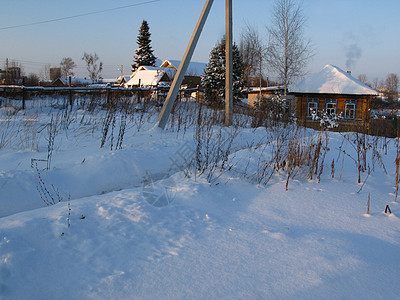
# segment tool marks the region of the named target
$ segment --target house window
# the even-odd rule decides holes
[[[327,115],[331,115],[336,114],[337,110],[337,101],[333,100],[328,100],[330,101],[326,101],[325,107],[326,113]]]
[[[309,117],[318,116],[319,102],[318,100],[308,100],[307,105],[307,117]]]
[[[347,120],[354,120],[356,117],[356,101],[348,101],[345,103],[344,118]]]

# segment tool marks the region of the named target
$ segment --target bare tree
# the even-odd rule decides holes
[[[394,101],[398,99],[398,91],[399,79],[397,75],[393,73],[392,73],[388,75],[385,81],[386,89],[387,87],[387,96],[390,101]]]
[[[50,80],[50,69],[51,65],[49,64],[45,64],[41,70],[39,76],[40,80]]]
[[[15,60],[10,60],[12,61],[9,61],[8,67],[11,68],[20,68],[22,73],[23,68],[24,68],[21,63]]]
[[[264,48],[259,34],[254,28],[247,23],[242,31],[240,41],[239,49],[243,65],[243,78],[247,84],[250,84],[252,78],[262,76],[262,69]]]
[[[308,62],[313,55],[313,51],[310,40],[306,40],[303,36],[303,30],[305,23],[305,19],[300,5],[296,4],[295,0],[276,0],[272,13],[272,24],[268,27],[269,39],[266,55],[266,62],[270,69],[278,76],[284,87],[284,95],[287,96],[287,86],[295,80],[305,74],[305,69]]]
[[[86,63],[87,69],[89,73],[89,76],[93,83],[97,81],[100,77],[101,72],[103,67],[103,63],[101,62],[98,63],[99,58],[96,53],[94,54],[89,54],[85,52],[83,57],[82,58]]]
[[[365,84],[366,85],[370,86],[371,88],[371,84],[368,82],[367,75],[365,74],[360,74],[357,79],[361,82]]]
[[[34,73],[29,73],[29,75],[25,77],[24,78],[24,85],[29,86],[37,86],[40,79],[38,75]]]
[[[372,83],[372,88],[375,90],[380,90],[382,86],[381,87],[381,82],[378,77],[374,77],[376,78],[373,78]]]
[[[72,76],[75,74],[72,71],[76,66],[75,62],[73,61],[71,57],[65,57],[61,60],[60,65],[61,69],[61,73],[64,78],[68,78],[68,76]]]

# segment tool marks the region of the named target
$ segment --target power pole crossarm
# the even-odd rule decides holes
[[[171,111],[175,100],[178,94],[179,89],[181,85],[188,67],[194,51],[200,36],[202,30],[206,21],[210,10],[214,0],[207,0],[205,4],[196,26],[190,41],[178,70],[163,106],[162,110],[157,121],[160,128],[164,129],[168,120],[169,115]]]

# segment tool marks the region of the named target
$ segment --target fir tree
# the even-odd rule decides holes
[[[150,37],[151,35],[149,31],[149,24],[144,19],[139,30],[139,33],[137,37],[137,43],[139,47],[136,51],[136,54],[134,58],[134,62],[132,65],[132,72],[136,71],[140,66],[155,66],[156,57],[153,54],[153,50],[152,50]]]
[[[205,94],[205,99],[210,103],[218,104],[224,101],[225,93],[225,74],[226,70],[225,47],[225,37],[211,50],[210,55],[209,62],[201,78],[201,86],[203,87]],[[243,67],[239,51],[237,46],[233,44],[233,100],[237,102],[241,96],[241,91],[244,86],[244,82],[242,79],[242,75]]]

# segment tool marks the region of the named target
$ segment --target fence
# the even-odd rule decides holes
[[[328,130],[338,132],[355,132],[366,133],[370,135],[387,137],[391,138],[400,137],[400,123],[398,117],[394,116],[394,117],[386,119],[380,119],[370,118],[368,122],[339,122],[339,126]],[[321,130],[321,126],[319,121],[315,121],[307,120],[308,121],[298,122],[299,125],[317,130]]]
[[[161,103],[164,101],[170,87],[137,88],[103,87],[35,87],[13,86],[0,86],[0,106],[7,105],[11,105],[16,108],[24,109],[29,108],[34,108],[37,106],[72,106],[80,102],[89,98],[93,101],[94,98],[98,104],[108,104],[111,99],[121,97],[135,97],[139,99],[144,98],[153,98]],[[198,92],[197,88],[191,89],[181,89],[179,92],[179,98],[186,96],[193,92]]]

